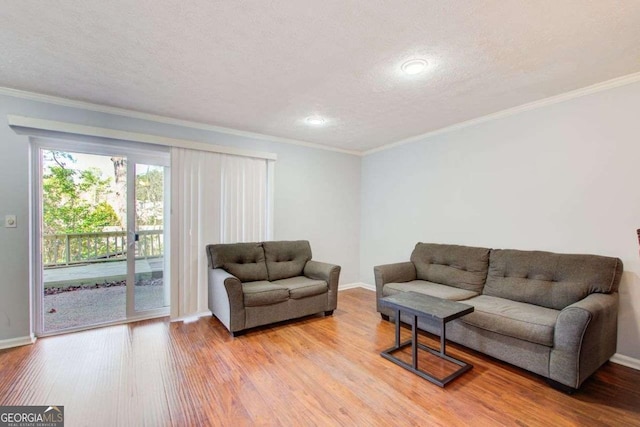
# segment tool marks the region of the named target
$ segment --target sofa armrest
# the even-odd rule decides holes
[[[328,305],[326,311],[336,310],[337,305],[337,296],[339,280],[339,276],[341,271],[341,267],[337,265],[320,262],[312,260],[309,260],[305,265],[303,273],[306,277],[319,280],[324,280],[328,286]]]
[[[385,284],[390,283],[397,283],[408,282],[416,279],[416,272],[415,265],[411,262],[403,262],[401,263],[397,263],[375,266],[374,270],[376,286],[376,297],[377,311],[381,312],[379,301],[383,296],[383,289]]]
[[[553,380],[573,388],[579,388],[583,381],[587,378],[616,352],[617,331],[618,294],[593,293],[582,300],[568,306],[561,311],[557,320],[554,336],[554,346],[550,354],[549,376]]]
[[[244,329],[245,324],[244,299],[242,288],[242,284],[239,279],[221,268],[209,269],[208,283],[209,287],[208,303],[211,311],[227,328],[231,332],[235,332]]]

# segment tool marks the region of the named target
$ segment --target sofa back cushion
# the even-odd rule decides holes
[[[491,250],[489,272],[483,294],[560,310],[584,298],[591,293],[609,293],[617,291],[623,269],[621,259],[594,255],[561,254],[541,251]]]
[[[233,244],[216,244],[207,246],[210,267],[215,268],[221,268],[235,276],[242,282],[248,282],[264,280],[268,280],[264,251],[261,243],[235,243]]]
[[[486,248],[452,245],[424,243],[416,243],[410,259],[415,264],[417,279],[451,286],[481,293],[486,279],[489,260],[490,249]]]
[[[268,277],[270,281],[285,279],[302,275],[305,266],[312,256],[311,250],[309,242],[305,240],[299,241],[283,241],[263,242],[263,245],[265,254]]]

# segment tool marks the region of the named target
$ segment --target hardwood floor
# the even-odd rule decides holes
[[[511,425],[550,426],[595,425],[640,426],[640,371],[608,363],[586,382],[579,392],[570,396],[551,388],[542,378],[456,345],[447,346],[452,355],[474,364],[473,369],[442,389],[383,359],[378,353],[393,344],[394,330],[392,323],[382,321],[375,311],[375,293],[362,289],[340,291],[338,308],[332,317],[314,317],[253,331],[234,340],[216,319],[204,318],[191,324],[170,323],[165,319],[148,321],[41,339],[35,345],[0,351],[0,405],[65,405],[66,426],[92,425],[119,426],[284,425],[386,425]],[[424,335],[421,340],[434,346],[438,341]],[[447,366],[437,364],[433,369],[448,370]],[[428,363],[425,355],[420,362]]]

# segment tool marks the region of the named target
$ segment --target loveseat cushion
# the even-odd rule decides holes
[[[486,248],[441,244],[417,243],[410,257],[416,268],[417,279],[451,286],[476,292],[481,292],[486,279],[489,261],[489,255],[490,249]]]
[[[539,251],[498,250],[491,250],[489,272],[483,294],[538,305],[544,307],[560,310],[584,298],[593,292],[608,293],[617,291],[622,272],[622,262],[617,258],[592,255],[561,254]]]
[[[212,268],[221,268],[235,276],[242,282],[250,282],[255,281],[268,280],[267,267],[266,267],[264,251],[261,243],[235,243],[233,244],[216,244],[207,246],[207,250],[209,257],[209,262]]]
[[[266,260],[266,264],[269,280],[272,281],[294,277],[302,275],[305,264],[312,258],[311,250],[309,242],[305,240],[299,241],[281,241],[263,242],[264,252]]]
[[[421,280],[416,280],[412,281],[399,283],[388,283],[384,285],[383,292],[383,296],[388,296],[402,292],[412,291],[444,299],[456,301],[465,300],[478,295],[478,292],[471,291],[451,286],[439,284]]]
[[[252,282],[242,283],[242,287],[244,300],[244,306],[248,307],[269,305],[285,301],[289,299],[289,290],[285,287],[277,285],[267,281],[258,281]]]
[[[287,288],[289,291],[289,297],[293,299],[299,299],[322,294],[328,291],[328,284],[323,280],[310,279],[310,278],[303,276],[297,276],[291,278],[283,279],[272,282],[273,284]]]
[[[470,325],[499,334],[551,347],[553,346],[555,325],[560,311],[501,298],[484,295],[480,295],[463,302],[474,306],[475,311],[462,317],[461,321]]]

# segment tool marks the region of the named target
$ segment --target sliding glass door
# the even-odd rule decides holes
[[[37,199],[35,220],[36,228],[35,272],[36,282],[36,331],[40,335],[69,331],[168,314],[169,300],[168,276],[165,272],[165,255],[168,245],[165,209],[167,200],[168,154],[102,144],[36,140],[34,144],[34,167]]]
[[[135,177],[133,201],[130,205],[134,206],[132,218],[134,226],[130,232],[133,237],[130,241],[133,252],[132,280],[127,284],[134,289],[128,312],[137,313],[169,307],[169,288],[165,282],[168,277],[165,273],[165,234],[166,229],[165,216],[165,168],[161,166],[137,163],[132,163],[133,167],[130,173]]]

